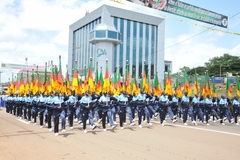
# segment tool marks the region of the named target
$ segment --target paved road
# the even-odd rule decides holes
[[[40,129],[38,125],[24,123],[24,121],[18,120],[17,117],[6,114],[4,109],[0,109],[0,160],[39,160],[43,160],[78,159],[93,160],[100,159],[111,160],[126,159],[137,160],[178,159],[191,160],[196,159],[238,160],[240,157],[239,153],[240,141],[240,126],[226,124],[226,126],[220,126],[220,124],[211,122],[209,126],[202,125],[194,126],[189,123],[191,125],[185,126],[179,122],[173,124],[169,121],[163,128],[156,120],[151,128],[146,125],[148,124],[143,124],[143,128],[133,127],[126,125],[124,130],[117,129],[113,131],[107,128],[107,132],[103,132],[100,126],[93,131],[92,132],[88,126],[88,133],[84,135],[81,125],[74,123],[74,130],[70,130],[67,126],[67,132],[61,133],[57,136],[54,136],[53,132],[48,132],[47,128]]]

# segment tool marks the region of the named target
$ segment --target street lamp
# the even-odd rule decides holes
[[[2,92],[2,88],[1,79],[1,73],[2,73],[4,72],[0,71],[0,89]]]

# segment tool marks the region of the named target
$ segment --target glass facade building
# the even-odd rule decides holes
[[[112,51],[112,68],[120,67],[120,72],[122,76],[125,74],[126,64],[129,63],[129,71],[132,76],[136,75],[136,79],[141,79],[145,67],[149,77],[153,79],[157,71],[160,81],[164,76],[164,44],[165,20],[150,13],[142,13],[126,6],[122,6],[119,4],[114,3],[114,5],[104,5],[92,12],[87,14],[81,19],[70,26],[69,33],[69,51],[68,70],[71,74],[75,66],[75,61],[77,61],[78,68],[81,74],[84,73],[84,67],[88,68],[90,56],[93,60],[93,71],[97,61],[96,54],[96,48],[95,44],[88,42],[95,38],[100,38],[119,39],[121,43],[117,45],[115,45]],[[118,32],[103,30],[93,31],[96,26],[103,23],[103,18],[109,17],[110,22]],[[108,12],[103,12],[104,9]]]

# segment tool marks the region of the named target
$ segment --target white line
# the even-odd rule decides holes
[[[26,124],[30,124],[29,123],[23,120],[19,119],[16,120],[20,120],[18,121],[22,122]]]
[[[187,126],[175,124],[166,123],[164,124],[175,126],[186,128],[194,129],[199,130],[212,132],[224,134],[232,135],[236,136],[240,136],[240,134],[228,132],[223,131],[219,131],[210,129],[199,128],[190,126]],[[156,123],[155,121],[154,123]],[[159,123],[158,121],[157,123]]]

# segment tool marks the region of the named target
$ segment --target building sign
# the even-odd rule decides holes
[[[107,50],[103,49],[98,48],[97,51],[97,57],[99,57],[103,55],[106,55],[106,51]]]
[[[37,65],[29,65],[15,64],[6,63],[2,63],[1,66],[3,68],[10,69],[25,70],[32,71],[33,68],[36,72],[37,68]],[[45,67],[43,66],[38,66],[38,71],[44,71]]]
[[[142,5],[144,5],[147,7],[153,8],[159,10],[177,15],[195,20],[210,24],[225,28],[229,27],[228,26],[228,16],[224,15],[211,11],[205,9],[186,3],[182,2],[178,0],[156,0],[148,1],[150,2],[144,4],[139,0],[130,0],[130,2]],[[114,1],[118,2],[121,0],[115,0]]]

